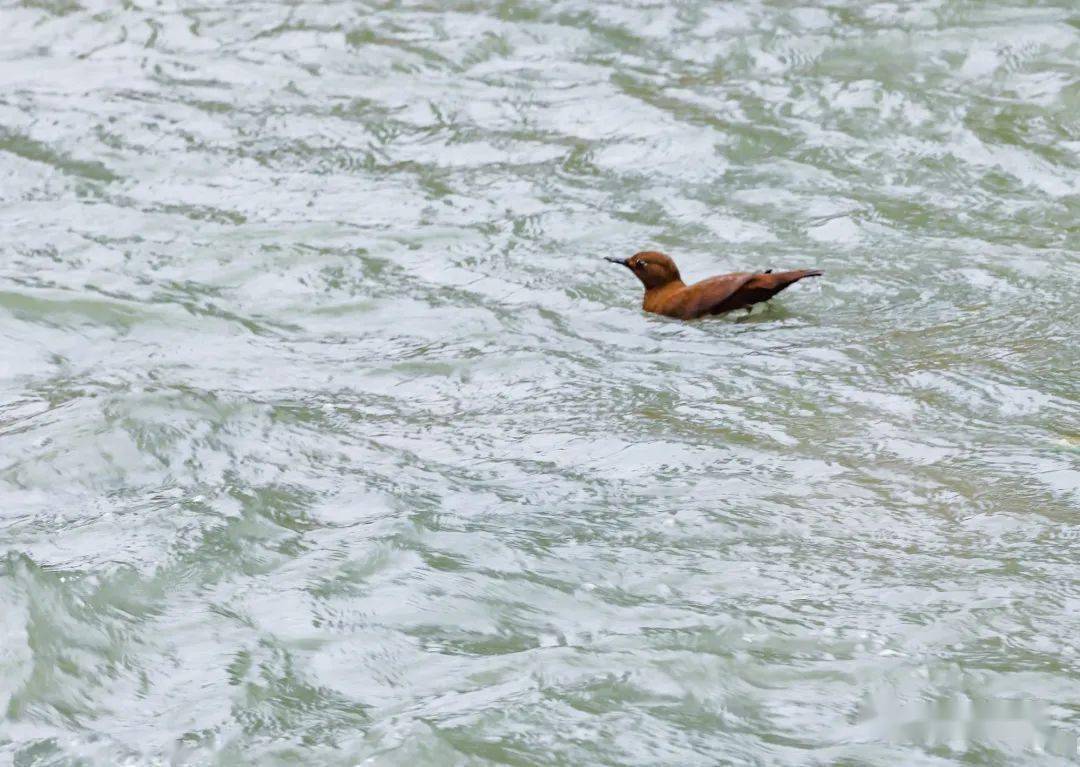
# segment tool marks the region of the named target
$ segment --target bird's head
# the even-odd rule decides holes
[[[660,287],[676,281],[681,281],[681,276],[673,260],[668,256],[662,253],[654,251],[642,251],[626,259],[607,257],[607,261],[625,266],[635,274],[647,290]]]

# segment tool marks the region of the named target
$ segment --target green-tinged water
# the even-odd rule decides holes
[[[1071,2],[594,2],[590,0],[373,2],[6,0],[0,10],[0,765],[634,766],[797,765],[1071,765],[1080,757],[1080,17]],[[602,259],[648,248],[671,253],[689,279],[727,271],[817,267],[827,274],[791,287],[762,312],[685,324],[644,314],[634,276]]]

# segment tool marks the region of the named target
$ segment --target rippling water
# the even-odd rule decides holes
[[[1080,322],[1080,18],[1071,2],[644,2],[135,2],[7,0],[0,17],[0,763],[20,765],[823,765],[1070,764],[1080,735]],[[689,277],[742,269],[821,267],[826,277],[792,287],[765,313],[684,324],[643,314],[636,280],[600,258],[649,248],[671,252]]]

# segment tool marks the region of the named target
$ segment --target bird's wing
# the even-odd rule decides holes
[[[732,273],[708,278],[689,286],[685,292],[686,296],[682,308],[684,317],[697,317],[719,311],[724,311],[723,305],[756,276],[755,273]]]

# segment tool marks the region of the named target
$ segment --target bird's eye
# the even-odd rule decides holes
[[[633,268],[639,270],[643,268],[645,263],[641,261],[637,261],[633,263]]]

